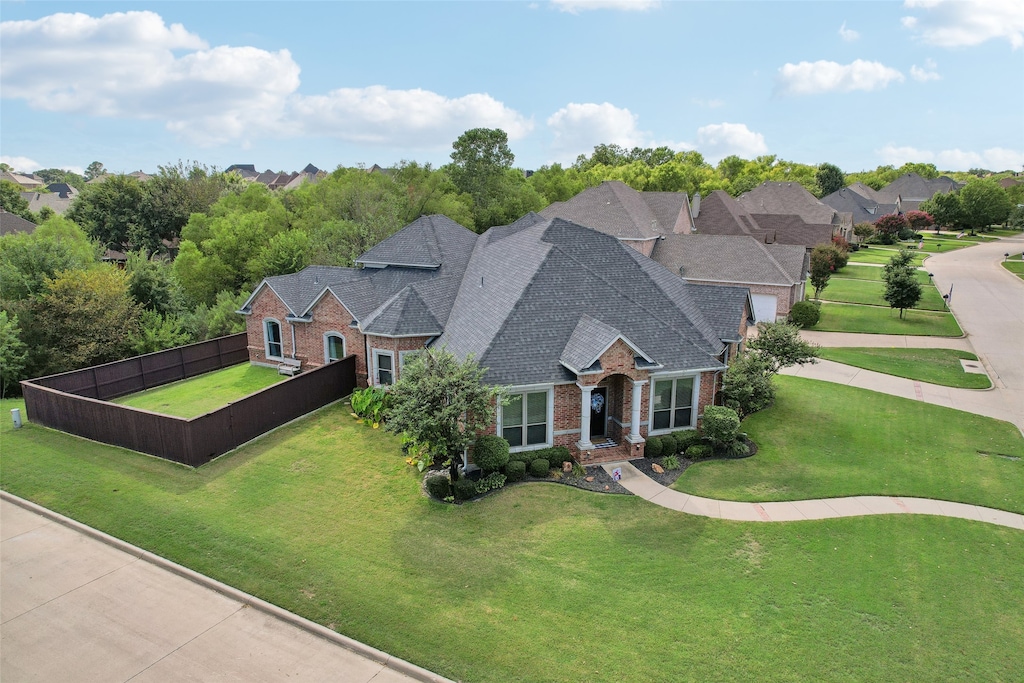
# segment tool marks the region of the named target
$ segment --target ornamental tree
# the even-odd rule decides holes
[[[818,346],[801,339],[799,326],[781,321],[772,323],[761,323],[757,324],[758,336],[748,344],[748,349],[762,357],[766,363],[768,372],[773,375],[784,368],[799,364],[816,363],[818,356]]]
[[[907,219],[904,215],[896,214],[887,214],[878,219],[874,225],[878,233],[894,237],[898,237],[900,231],[908,227]]]
[[[935,220],[933,216],[925,211],[907,211],[904,216],[910,228],[915,231],[919,231],[927,229],[935,224]]]
[[[405,436],[420,445],[428,448],[435,461],[447,463],[453,483],[459,479],[458,466],[459,458],[476,439],[478,434],[494,424],[495,405],[500,389],[485,385],[482,378],[487,369],[480,368],[471,357],[461,362],[445,349],[426,348],[404,366],[401,377],[391,388],[391,407],[387,417],[386,429]]]
[[[810,256],[810,279],[811,283],[814,288],[814,295],[816,299],[820,297],[820,292],[827,287],[834,268],[833,263],[828,248],[820,246],[813,249]]]
[[[904,318],[904,309],[916,307],[922,295],[922,288],[914,273],[913,262],[913,255],[909,250],[901,249],[899,253],[893,256],[883,269],[883,279],[885,283],[883,298],[889,303],[890,308],[900,308],[900,318]]]

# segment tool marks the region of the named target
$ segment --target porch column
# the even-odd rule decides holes
[[[630,431],[626,441],[636,444],[644,441],[640,434],[641,410],[643,386],[647,384],[649,380],[632,380],[631,418],[630,427]]]
[[[581,452],[586,451],[593,450],[594,446],[590,440],[591,410],[591,398],[593,386],[576,383],[581,390],[581,430],[580,439],[577,443],[577,446]]]

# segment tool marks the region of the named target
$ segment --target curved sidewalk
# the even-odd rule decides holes
[[[698,516],[737,521],[760,522],[785,522],[889,514],[920,514],[959,518],[990,523],[1024,531],[1024,515],[974,505],[920,498],[877,496],[863,496],[795,501],[754,503],[716,500],[683,493],[663,486],[648,477],[628,462],[604,463],[603,468],[610,474],[613,468],[621,468],[622,477],[619,483],[633,494],[662,507]]]

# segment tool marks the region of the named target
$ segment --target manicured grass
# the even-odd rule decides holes
[[[842,279],[838,273],[829,280],[828,285],[820,294],[821,300],[889,307],[883,297],[885,285],[880,281],[875,281],[860,279]],[[925,284],[922,288],[922,296],[916,308],[922,310],[942,311],[946,310],[945,302],[938,290],[930,284]],[[806,285],[805,296],[809,299],[813,298],[814,289],[809,281]],[[927,273],[923,274],[927,279]]]
[[[820,309],[821,317],[818,324],[812,329],[819,331],[857,332],[862,333],[957,337],[963,334],[952,314],[932,311],[908,310],[904,311],[904,318],[900,320],[898,309],[837,303],[823,303]]]
[[[998,228],[994,228],[982,234],[986,236],[999,237],[1007,237],[1020,236],[1023,234],[1021,230]]]
[[[913,516],[873,517],[781,524],[733,523],[685,515],[652,505],[637,497],[594,494],[552,484],[517,485],[478,502],[457,507],[432,503],[420,494],[418,477],[405,465],[396,438],[352,421],[345,405],[334,405],[195,471],[30,425],[17,432],[0,425],[2,487],[458,681],[645,681],[720,680],[797,681],[1012,680],[1018,675],[1024,635],[1018,600],[1024,592],[1024,533],[972,521]],[[963,477],[1006,474],[985,469]]]
[[[819,355],[825,359],[865,369],[914,380],[947,386],[972,389],[987,389],[992,384],[986,374],[965,373],[959,359],[978,361],[977,356],[969,352],[951,349],[827,347],[819,349]]]
[[[859,265],[848,265],[833,274],[832,278],[855,279],[881,281],[883,277],[883,268],[875,266]],[[923,284],[928,284],[930,279],[926,271],[920,270],[915,270],[914,273],[919,282]]]
[[[849,262],[854,264],[858,263],[881,264],[888,263],[891,258],[899,251],[897,247],[893,246],[879,246],[873,245],[868,249],[863,249],[849,254]],[[928,254],[914,251],[912,263],[915,266],[920,266]]]
[[[1022,261],[1022,254],[1011,255],[1010,258],[1002,262],[1002,267],[1014,274],[1019,278],[1024,279],[1024,261]]]
[[[116,399],[112,402],[175,416],[189,418],[204,414],[285,379],[272,368],[257,366],[243,363],[238,365]]]
[[[861,389],[800,378],[778,376],[778,395],[774,406],[745,420],[741,426],[759,446],[757,455],[749,459],[700,463],[686,470],[675,486],[680,490],[708,497],[750,501],[785,500],[869,494],[924,497],[973,503],[1016,512],[1024,512],[1024,438],[1012,424],[952,409]]]

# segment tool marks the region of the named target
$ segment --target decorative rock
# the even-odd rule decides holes
[[[665,470],[660,465],[656,463],[652,463],[652,468],[654,472],[661,474],[663,474]]]
[[[571,462],[566,461],[562,463],[562,471],[567,473],[572,472],[573,466]]]
[[[589,476],[584,479],[588,482],[593,482],[595,478],[594,476]]]
[[[608,491],[609,489],[610,491],[610,487],[607,484],[604,488],[604,490]]]

